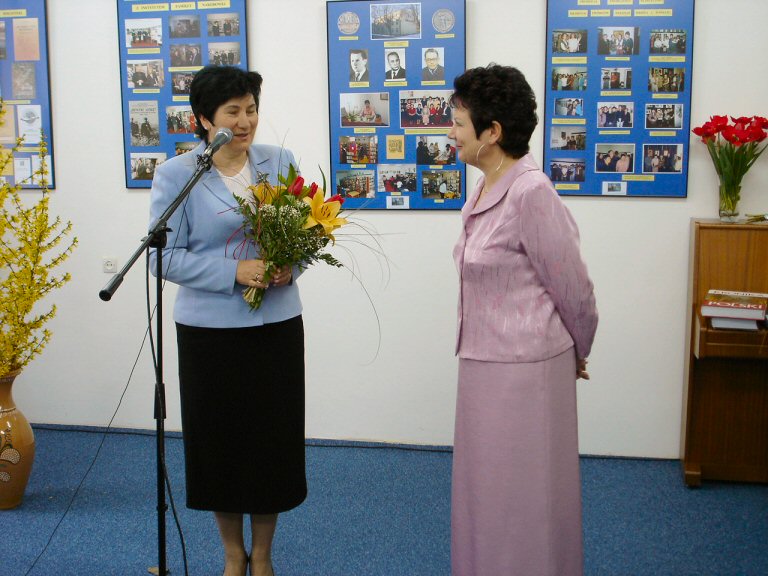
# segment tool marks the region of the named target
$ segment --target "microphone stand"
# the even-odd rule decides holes
[[[165,439],[164,420],[166,416],[165,389],[163,374],[163,342],[162,269],[163,249],[167,242],[167,232],[171,231],[167,224],[168,220],[187,197],[202,175],[212,167],[212,154],[207,152],[197,156],[197,166],[192,176],[176,198],[158,219],[140,245],[125,265],[99,293],[99,297],[104,301],[109,301],[123,281],[127,273],[145,250],[156,247],[156,313],[155,317],[156,329],[157,355],[155,366],[155,386],[154,417],[156,421],[156,460],[158,548],[158,567],[148,569],[151,573],[163,576],[171,572],[167,569],[166,552],[166,520],[165,515],[167,511],[164,470],[165,466]]]

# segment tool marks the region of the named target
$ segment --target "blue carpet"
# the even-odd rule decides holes
[[[307,449],[309,497],[297,510],[281,515],[275,545],[275,567],[277,576],[447,576],[450,572],[449,549],[450,451],[312,441]],[[768,573],[768,490],[767,486],[708,483],[698,490],[684,488],[678,461],[582,458],[586,575],[669,576],[701,575],[764,576]],[[154,436],[139,434],[110,433],[92,470],[45,553],[29,573],[33,576],[104,576],[145,575],[149,566],[158,565],[155,501]],[[99,447],[103,435],[89,431],[36,427],[37,455],[32,476],[21,508],[0,512],[0,576],[23,576],[47,542]],[[182,444],[177,435],[168,435],[165,455],[187,547],[189,575],[219,575],[223,564],[212,514],[185,509]],[[167,514],[168,565],[174,575],[184,575],[181,548],[171,513]]]

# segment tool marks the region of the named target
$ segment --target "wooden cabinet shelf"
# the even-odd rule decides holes
[[[692,225],[689,303],[690,319],[685,371],[685,388],[682,438],[684,479],[688,486],[698,486],[704,480],[768,482],[768,329],[749,331],[713,329],[708,318],[702,317],[699,312],[701,303],[709,289],[717,289],[768,293],[768,224],[723,224],[715,220],[694,220]]]
[[[696,321],[696,325],[694,329],[694,355],[699,359],[710,357],[739,358],[756,358],[768,359],[768,329],[762,328],[757,331],[718,329],[712,328],[709,319],[701,316],[695,308],[692,313]]]

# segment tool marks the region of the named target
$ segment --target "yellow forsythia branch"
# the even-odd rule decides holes
[[[43,136],[39,153],[41,167],[32,174],[31,181],[40,186],[40,198],[34,202],[25,202],[21,195],[21,183],[9,184],[4,179],[0,184],[0,377],[24,367],[42,350],[51,338],[51,332],[43,327],[57,313],[55,304],[41,311],[36,305],[50,292],[64,285],[70,278],[69,273],[55,274],[54,270],[69,257],[77,244],[77,237],[69,238],[72,231],[72,222],[64,222],[58,217],[52,217],[49,211],[50,192],[47,186],[47,167],[44,160],[48,148]],[[10,151],[0,145],[0,175],[13,159],[13,154],[21,143],[20,139]],[[0,99],[0,123],[2,125],[5,111]]]

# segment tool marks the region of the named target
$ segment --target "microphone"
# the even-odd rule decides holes
[[[233,137],[233,133],[230,129],[222,127],[218,129],[214,136],[209,143],[202,155],[203,158],[211,158],[214,153],[220,148],[231,141]]]

